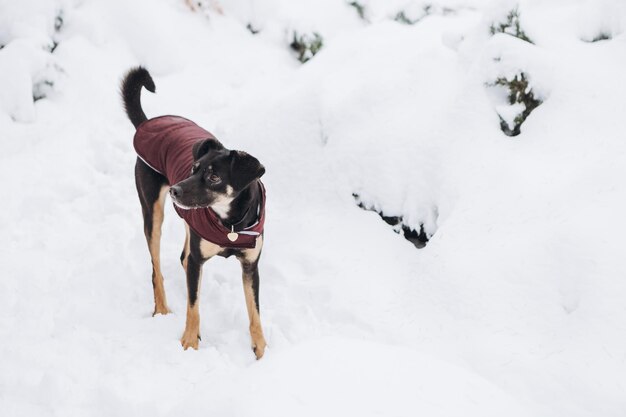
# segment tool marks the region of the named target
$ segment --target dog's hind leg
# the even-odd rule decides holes
[[[153,315],[160,314],[166,314],[170,312],[168,307],[163,283],[164,279],[161,271],[160,260],[160,251],[161,231],[164,215],[164,206],[165,200],[169,186],[165,177],[155,171],[138,158],[136,163],[135,174],[137,189],[142,208],[144,223],[144,230],[151,258],[153,270],[152,275],[152,281],[154,293],[155,308]]]
[[[238,257],[241,264],[244,293],[249,319],[249,327],[253,352],[258,360],[263,356],[266,345],[260,319],[259,290],[260,279],[259,274],[258,267],[263,241],[263,236],[257,237],[256,247],[253,249],[248,249],[243,252],[243,255]]]

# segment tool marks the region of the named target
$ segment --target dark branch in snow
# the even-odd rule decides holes
[[[393,228],[396,233],[401,234],[408,240],[415,245],[415,247],[419,249],[424,248],[429,240],[432,236],[427,234],[424,229],[424,225],[420,224],[419,232],[403,223],[403,218],[400,216],[387,216],[381,211],[377,210],[373,207],[367,206],[360,200],[360,195],[353,193],[354,198],[357,203],[358,207],[368,211],[375,211],[381,218],[384,221]]]
[[[592,39],[582,39],[584,42],[593,43],[606,40],[610,40],[613,38],[612,34],[604,31],[602,31]]]
[[[54,28],[55,32],[60,32],[64,24],[64,13],[63,9],[60,9],[57,13],[54,23]]]
[[[408,25],[413,25],[419,22],[426,17],[433,13],[432,5],[425,5],[422,10],[423,10],[423,14],[418,17],[413,19],[408,16],[404,10],[399,11],[395,16],[394,19],[397,22]]]
[[[361,19],[366,21],[368,20],[366,17],[365,10],[365,6],[356,1],[353,1],[348,3],[348,5],[354,7],[358,14]]]
[[[246,27],[253,35],[259,34],[260,30],[253,27],[252,23],[248,23]]]
[[[38,82],[33,85],[33,101],[37,101],[47,97],[47,93],[54,87],[54,82],[45,78],[44,80]]]
[[[407,13],[404,9],[397,12],[393,19],[397,22],[408,25],[414,25],[418,23],[428,16],[435,15],[447,16],[456,13],[454,9],[447,7],[439,7],[428,4],[423,6],[421,10],[421,14],[417,17],[414,12],[413,15]]]
[[[395,21],[401,23],[409,25],[412,25],[418,22],[420,19],[413,20],[408,18],[405,13],[404,11],[399,11],[394,18]]]
[[[45,98],[54,90],[56,76],[63,71],[59,66],[49,61],[43,70],[33,82],[32,91],[33,102],[35,102]],[[54,31],[49,44],[42,47],[51,54],[53,54],[59,45],[58,36],[60,32],[63,28],[65,23],[65,13],[63,9],[59,9],[55,16],[53,25]]]

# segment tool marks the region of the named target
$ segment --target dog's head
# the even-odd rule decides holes
[[[194,161],[188,178],[170,187],[170,194],[175,204],[184,209],[212,207],[219,215],[225,216],[231,203],[239,194],[243,190],[265,173],[265,168],[256,158],[244,152],[226,149],[219,141],[212,139],[198,141],[192,148]]]

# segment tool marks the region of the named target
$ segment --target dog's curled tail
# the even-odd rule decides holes
[[[153,93],[155,92],[155,84],[149,72],[144,68],[140,66],[130,69],[124,78],[121,87],[121,93],[127,115],[135,127],[138,127],[142,122],[148,120],[141,106],[141,88],[144,87],[149,91]]]

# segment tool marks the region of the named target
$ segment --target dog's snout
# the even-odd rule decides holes
[[[170,195],[175,198],[180,198],[182,195],[182,188],[179,186],[175,186],[172,186],[169,191]]]

